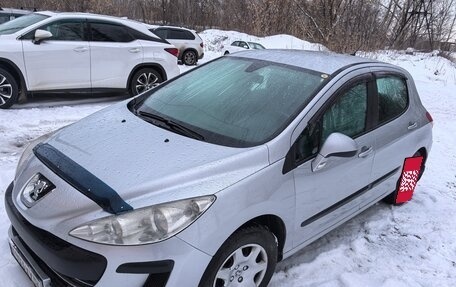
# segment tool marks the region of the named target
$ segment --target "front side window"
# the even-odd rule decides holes
[[[154,90],[138,108],[139,112],[153,113],[185,125],[202,134],[207,141],[228,146],[254,146],[265,142],[271,139],[284,129],[288,124],[302,109],[310,98],[326,83],[327,79],[317,72],[260,60],[231,57],[221,58],[183,75],[171,83]]]
[[[233,46],[239,46],[239,41],[236,41],[231,44]]]
[[[296,154],[295,159],[297,162],[307,160],[316,154],[321,146],[330,134],[336,132],[342,133],[353,138],[362,133],[366,130],[367,108],[368,93],[367,90],[367,83],[363,82],[351,87],[340,95],[326,110],[320,118],[307,126],[297,139],[296,146]]]
[[[331,133],[338,132],[353,138],[365,131],[367,115],[367,101],[368,97],[367,88],[367,84],[363,82],[354,86],[337,98],[337,99],[324,114],[322,118],[322,137],[320,142],[323,143]]]
[[[133,36],[129,33],[127,28],[125,26],[112,23],[95,22],[90,23],[91,31],[91,41],[96,42],[130,42],[134,40]]]
[[[44,15],[37,13],[33,13],[15,19],[7,22],[0,25],[0,35],[7,35],[15,33],[27,27],[37,23],[44,20],[48,18],[49,16]]]
[[[383,123],[396,117],[402,113],[407,108],[408,102],[408,96],[407,87],[405,81],[401,78],[397,76],[386,76],[377,79],[376,81],[378,94],[379,107],[379,123]]]
[[[74,19],[69,20],[64,20],[53,22],[47,25],[37,28],[51,32],[53,36],[48,40],[67,41],[85,41],[84,32],[84,20]]]
[[[249,49],[249,47],[246,42],[241,42],[240,41],[239,46],[246,49]]]

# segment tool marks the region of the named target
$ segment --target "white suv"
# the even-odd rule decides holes
[[[166,80],[179,74],[177,63],[178,49],[152,33],[141,23],[129,20],[106,16],[81,13],[64,13],[40,12],[30,14],[0,25],[0,104],[0,108],[8,108],[18,100],[20,93],[41,92],[94,92],[127,91],[132,95],[141,93]]]
[[[204,45],[203,41],[200,37],[195,31],[188,29],[179,27],[167,26],[155,26],[154,28],[150,28],[150,31],[172,44],[179,49],[179,55],[178,57],[181,62],[186,65],[195,65],[200,58],[201,60],[204,56]]]

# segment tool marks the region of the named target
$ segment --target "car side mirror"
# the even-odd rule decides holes
[[[51,38],[53,36],[51,32],[45,30],[37,29],[35,32],[33,43],[36,44],[40,44],[43,40]]]
[[[336,133],[330,134],[324,143],[320,151],[312,162],[312,171],[314,172],[319,170],[325,167],[328,158],[332,156],[341,157],[352,157],[356,155],[358,148],[356,142],[351,138],[341,133]]]

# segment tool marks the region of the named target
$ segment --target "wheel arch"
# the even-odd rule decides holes
[[[168,80],[167,79],[167,75],[165,70],[160,64],[156,63],[142,63],[135,66],[130,73],[128,77],[127,84],[127,90],[130,90],[131,85],[131,81],[133,77],[136,72],[143,68],[150,68],[154,69],[159,73],[163,80],[164,81]]]
[[[249,227],[256,226],[260,225],[265,227],[274,234],[277,239],[278,243],[278,255],[277,262],[281,261],[283,258],[283,252],[285,244],[286,238],[286,227],[284,222],[281,218],[276,215],[266,214],[267,215],[262,215],[251,219],[243,224],[232,233],[229,237],[230,237],[239,230]]]
[[[0,58],[0,67],[4,68],[5,69],[12,74],[12,75],[15,79],[19,87],[20,92],[22,92],[26,93],[27,91],[27,87],[24,75],[23,74],[19,67],[14,63],[8,59],[2,58]]]

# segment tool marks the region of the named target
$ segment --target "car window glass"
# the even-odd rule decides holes
[[[29,26],[37,23],[44,20],[50,16],[48,16],[36,13],[32,13],[15,19],[7,22],[1,25],[0,28],[0,35],[6,35],[15,33]]]
[[[252,47],[254,49],[260,49],[258,50],[262,49],[265,49],[265,47],[258,43],[250,42],[249,43],[250,47]]]
[[[6,14],[0,14],[0,24],[3,23],[4,23],[10,20],[10,17]]]
[[[195,38],[191,32],[185,30],[171,29],[168,34],[168,39],[188,40],[194,40]]]
[[[309,124],[304,130],[298,138],[296,145],[296,156],[295,160],[298,161],[306,160],[314,155],[318,152],[319,145],[320,125],[318,124]]]
[[[237,41],[236,41],[232,43],[232,46],[239,46],[239,42]]]
[[[320,143],[322,144],[331,133],[339,132],[353,138],[361,133],[365,131],[367,112],[367,84],[363,82],[354,86],[337,98],[337,99],[323,115],[322,120],[322,137]]]
[[[152,31],[154,32],[152,33],[154,33],[158,36],[163,39],[167,39],[167,30],[165,29],[156,29]]]
[[[47,40],[70,41],[84,41],[84,25],[82,20],[63,20],[61,21],[53,22],[47,25],[37,28],[51,32],[53,36]]]
[[[248,47],[247,43],[243,42],[240,42],[239,46],[244,48],[249,49],[249,45]]]
[[[408,98],[407,87],[404,80],[396,76],[385,76],[387,77],[378,78],[376,81],[378,93],[379,101],[379,123],[385,122],[397,116],[403,112],[407,108]]]
[[[116,24],[98,22],[90,23],[91,29],[92,41],[97,42],[130,42],[135,39],[131,36],[126,27]]]
[[[180,77],[170,85],[164,86],[154,92],[144,102],[140,109],[157,113],[181,123],[191,126],[205,136],[208,141],[231,146],[248,146],[255,145],[269,139],[286,126],[290,119],[294,118],[306,102],[326,80],[318,72],[252,59],[240,59],[233,57],[224,57]]]

